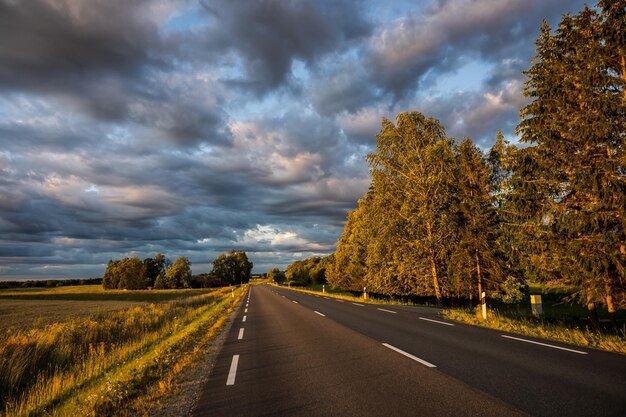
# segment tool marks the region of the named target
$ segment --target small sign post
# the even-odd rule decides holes
[[[531,295],[530,297],[531,303],[531,307],[532,313],[534,317],[540,317],[543,313],[542,306],[542,302],[541,295]]]
[[[482,316],[483,320],[487,318],[487,312],[486,297],[486,293],[484,292],[482,292],[481,297],[481,302]]]

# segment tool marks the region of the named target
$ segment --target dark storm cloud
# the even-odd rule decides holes
[[[206,35],[209,48],[216,51],[232,50],[237,52],[243,60],[246,74],[244,78],[235,78],[231,80],[262,93],[278,87],[288,81],[293,61],[299,59],[314,67],[314,60],[329,52],[343,49],[347,44],[368,34],[371,27],[364,17],[362,1],[338,1],[334,0],[310,1],[299,1],[263,0],[255,2],[239,0],[219,0],[204,3],[207,11],[211,15],[209,31]]]
[[[148,1],[102,0],[61,1],[51,2],[41,0],[25,1],[1,0],[0,5],[0,37],[3,46],[0,50],[0,84],[6,88],[55,90],[67,88],[78,80],[84,80],[95,75],[114,74],[124,77],[139,72],[148,62],[153,63],[150,50],[159,46],[158,27],[153,23],[140,17]]]

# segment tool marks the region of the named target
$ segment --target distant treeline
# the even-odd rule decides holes
[[[188,258],[183,256],[179,257],[173,262],[161,253],[157,253],[154,257],[141,260],[135,257],[109,261],[108,265],[102,280],[103,289],[119,289],[138,290],[151,288],[160,289],[194,288],[213,287],[228,285],[234,285],[248,282],[253,265],[249,260],[245,252],[232,250],[227,253],[219,255],[213,262],[213,270],[205,274],[192,275],[191,262]]]
[[[289,266],[284,272],[278,268],[274,268],[269,271],[267,275],[268,279],[279,284],[286,284],[296,286],[304,286],[314,284],[323,284],[327,282],[326,271],[329,266],[334,263],[334,255],[330,255],[326,257],[314,257],[296,261]]]
[[[16,281],[0,281],[0,289],[19,288],[43,288],[45,287],[49,288],[54,287],[83,285],[100,285],[102,282],[102,278],[86,278],[84,279],[46,279],[38,280]]]

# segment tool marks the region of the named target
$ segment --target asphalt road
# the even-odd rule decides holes
[[[315,296],[272,286],[263,285],[251,287],[243,302],[195,411],[195,416],[520,416],[626,416],[626,356],[455,323],[439,318],[436,309],[413,307],[371,305]]]

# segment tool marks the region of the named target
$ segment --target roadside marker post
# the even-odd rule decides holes
[[[486,293],[484,292],[482,292],[481,297],[481,302],[482,316],[483,320],[487,318],[487,312],[486,297]]]
[[[323,285],[323,293],[325,293],[325,285]]]
[[[530,295],[531,307],[532,313],[534,317],[540,317],[543,313],[542,306],[542,302],[541,295]]]
[[[363,299],[366,300],[367,300],[367,296],[366,287],[364,287],[363,292]]]
[[[231,288],[231,297],[234,298],[234,288]]]

